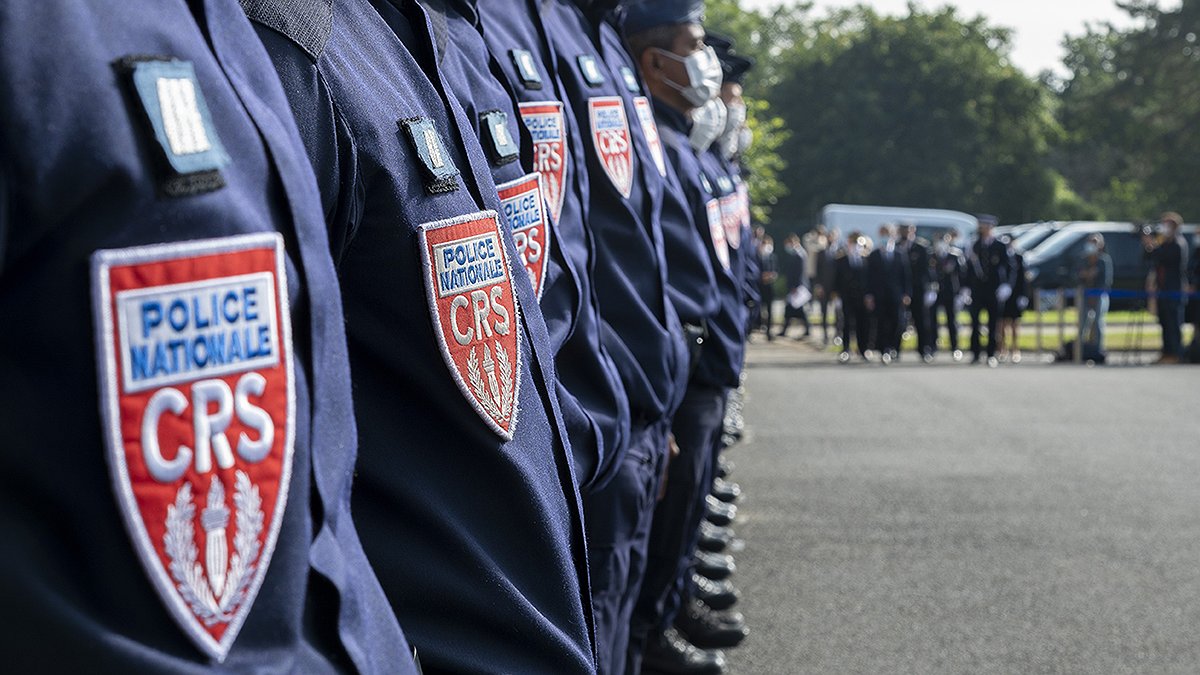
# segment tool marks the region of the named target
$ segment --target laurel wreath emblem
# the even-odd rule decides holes
[[[196,529],[194,524],[195,508],[192,498],[192,485],[186,481],[178,490],[174,504],[167,507],[164,547],[170,562],[169,569],[179,592],[196,616],[207,626],[231,621],[246,597],[253,575],[261,546],[259,540],[263,527],[262,501],[258,487],[253,485],[245,472],[238,470],[236,474],[234,501],[236,513],[236,533],[234,539],[234,551],[229,560],[225,583],[219,597],[213,591],[203,567],[197,560]]]
[[[483,346],[484,359],[483,364],[484,369],[496,373],[495,381],[491,386],[486,382],[480,368],[480,360],[476,347],[472,346],[468,361],[468,377],[476,399],[488,414],[497,420],[504,421],[510,419],[512,414],[514,378],[512,364],[508,353],[497,340],[494,344],[495,354],[495,363],[491,364],[491,353],[486,343]],[[496,392],[496,384],[500,386]]]

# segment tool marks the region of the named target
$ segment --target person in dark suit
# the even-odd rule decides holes
[[[944,312],[950,347],[954,361],[961,361],[963,354],[959,347],[959,328],[957,316],[961,304],[960,297],[964,289],[964,276],[966,272],[966,264],[962,251],[952,245],[957,237],[957,231],[949,230],[936,242],[932,262],[936,289],[936,302],[930,313],[932,327],[931,331],[935,338],[939,331],[938,308]]]
[[[820,323],[823,333],[823,341],[827,346],[830,341],[830,327],[829,314],[831,307],[834,311],[833,322],[834,334],[838,332],[839,322],[836,312],[836,307],[832,304],[836,275],[836,261],[842,249],[839,241],[840,233],[837,229],[833,229],[828,232],[824,248],[814,253],[815,258],[815,275],[813,279],[813,295],[819,305],[820,313]]]
[[[1006,247],[1012,272],[1012,294],[1002,306],[1001,315],[1000,345],[1008,362],[1019,363],[1022,358],[1018,342],[1021,318],[1029,303],[1024,257],[1013,247],[1011,238],[1005,236],[1002,240]]]
[[[793,306],[793,300],[802,287],[806,287],[807,278],[805,272],[808,254],[797,235],[793,234],[786,238],[782,260],[781,270],[785,278],[787,289],[787,296],[784,311],[783,323],[777,336],[784,337],[793,319],[804,326],[804,333],[796,339],[803,339],[811,335],[811,329],[804,305],[797,307]]]
[[[1012,296],[1011,265],[1006,248],[993,234],[993,229],[997,222],[996,216],[979,216],[979,229],[977,238],[971,248],[968,260],[968,274],[971,299],[970,311],[972,322],[971,347],[973,356],[972,363],[979,363],[984,350],[982,343],[982,313],[987,311],[987,325],[988,343],[986,349],[988,366],[994,367],[999,364],[995,357],[998,344],[998,330],[1000,307]]]
[[[868,260],[868,290],[865,300],[866,308],[873,314],[875,329],[875,346],[881,354],[882,363],[887,364],[898,357],[905,309],[911,304],[912,290],[908,261],[903,251],[897,249],[894,228],[886,225],[880,228],[880,247],[871,253]]]
[[[931,288],[933,282],[932,259],[929,242],[917,237],[915,225],[909,224],[902,224],[899,229],[899,241],[898,248],[907,260],[910,288],[911,301],[908,309],[918,342],[918,351],[925,362],[931,362],[933,358],[935,335],[932,329],[931,315],[936,297]]]
[[[842,362],[848,362],[850,358],[851,335],[855,335],[857,352],[864,361],[868,342],[869,324],[869,317],[865,304],[868,283],[866,254],[869,246],[867,239],[859,232],[851,232],[844,249],[837,254],[834,263],[834,274],[833,293],[841,300],[843,319],[841,326],[842,349],[839,358]]]
[[[1181,329],[1188,285],[1186,274],[1188,267],[1188,248],[1179,230],[1183,223],[1182,217],[1176,212],[1166,212],[1160,217],[1162,233],[1157,243],[1146,236],[1143,240],[1152,269],[1148,283],[1149,289],[1156,293],[1153,297],[1162,331],[1162,355],[1157,363],[1178,363],[1182,355],[1182,342]]]
[[[773,315],[775,295],[775,282],[778,277],[778,259],[774,249],[773,238],[769,235],[765,235],[761,240],[758,246],[758,255],[760,274],[759,282],[760,298],[759,324],[763,329],[768,341],[774,340],[771,329],[774,319]]]

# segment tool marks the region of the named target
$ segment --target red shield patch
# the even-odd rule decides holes
[[[739,199],[739,208],[742,228],[750,229],[752,222],[750,207],[750,197],[748,187],[744,181],[736,179],[736,188]]]
[[[728,245],[735,250],[740,250],[742,221],[741,212],[741,196],[735,192],[720,198],[720,207],[721,217]]]
[[[532,136],[534,145],[534,170],[541,174],[543,181],[543,188],[551,219],[557,223],[561,215],[565,193],[565,184],[568,161],[568,150],[563,109],[563,103],[556,101],[520,103],[521,115]]]
[[[731,267],[730,258],[722,216],[721,208],[718,199],[710,199],[706,204],[706,210],[712,244],[717,257],[724,269],[728,271]]]
[[[122,511],[139,557],[161,598],[184,631],[203,651],[220,662],[231,648],[267,572],[286,505],[293,456],[295,403],[290,318],[282,238],[274,232],[201,241],[96,252],[92,261],[102,411],[111,472]]]
[[[536,297],[540,300],[544,284],[549,257],[550,236],[550,225],[546,215],[545,203],[541,186],[541,175],[535,173],[497,187],[504,212],[505,219],[511,229],[521,261],[529,275]]]
[[[654,117],[651,102],[644,96],[639,96],[634,99],[635,107],[656,166],[661,176],[666,176],[666,162],[662,143]]]
[[[497,215],[493,210],[421,225],[421,249],[424,261],[428,301],[435,330],[446,362],[462,393],[487,425],[506,440],[511,440],[516,423],[521,367],[519,310],[512,284],[512,278]]]
[[[614,186],[623,197],[628,198],[632,191],[633,173],[631,136],[623,101],[619,96],[599,97],[589,99],[589,111],[594,145],[606,174]]]

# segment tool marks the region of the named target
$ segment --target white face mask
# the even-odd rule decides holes
[[[940,255],[945,255],[949,250],[949,245],[944,241],[938,241],[935,245],[936,252]]]
[[[1093,243],[1086,243],[1083,249],[1084,256],[1089,256],[1096,255],[1099,251],[1097,245]]]
[[[661,48],[656,48],[658,52],[676,61],[684,63],[688,78],[688,84],[682,85],[664,77],[663,82],[680,92],[688,102],[697,107],[704,105],[719,94],[722,81],[722,70],[716,53],[711,46],[706,46],[704,49],[694,52],[686,57],[682,57]]]
[[[730,159],[737,154],[738,150],[739,137],[741,130],[745,124],[747,112],[745,104],[734,104],[726,106],[727,116],[725,128],[720,139],[720,146],[723,155],[726,159]]]
[[[705,152],[720,135],[725,125],[726,112],[724,104],[718,99],[714,98],[691,112],[692,128],[689,136],[689,140],[693,148],[698,152]]]

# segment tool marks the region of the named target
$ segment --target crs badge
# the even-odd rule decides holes
[[[731,269],[730,255],[726,239],[726,234],[722,218],[722,213],[719,201],[715,198],[706,201],[706,209],[711,239],[716,257],[726,271]]]
[[[622,99],[617,96],[589,98],[589,114],[594,145],[605,173],[619,193],[626,199],[632,194],[633,173],[631,138],[626,113]]]
[[[741,207],[741,197],[736,191],[719,198],[721,218],[729,247],[735,250],[740,249],[742,224]]]
[[[425,224],[420,227],[420,241],[430,313],[444,358],[461,392],[486,424],[506,441],[512,440],[517,420],[517,406],[522,366],[518,306],[496,211],[484,211],[455,218]]]
[[[534,145],[534,170],[541,174],[543,181],[543,187],[551,218],[555,223],[560,219],[565,195],[565,181],[568,159],[568,147],[566,140],[565,121],[562,102],[557,101],[520,103],[520,113],[532,137]]]
[[[536,296],[540,302],[549,258],[550,234],[550,225],[546,215],[545,204],[541,188],[541,176],[536,172],[497,187],[506,221],[512,231],[518,253],[531,281]]]
[[[218,661],[223,661],[246,619],[269,566],[287,502],[294,448],[295,403],[290,316],[282,237],[272,232],[208,240],[100,251],[92,255],[92,279],[102,410],[110,471],[124,519],[143,566],[173,618],[200,649]]]
[[[652,106],[647,97],[643,96],[638,96],[634,98],[635,107],[656,166],[661,176],[666,177],[666,164],[664,150],[653,113]]]
[[[750,197],[748,187],[746,183],[740,179],[736,181],[736,191],[739,197],[739,207],[741,224],[743,228],[749,229],[752,224],[752,220],[750,208]]]

